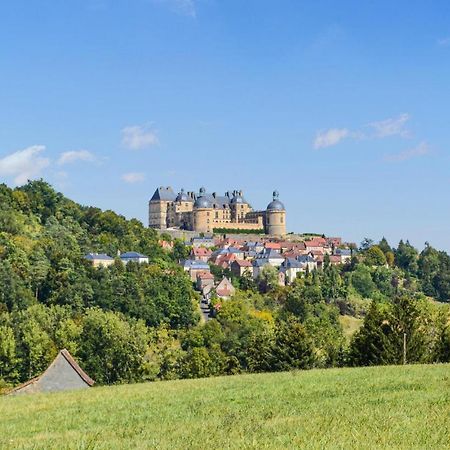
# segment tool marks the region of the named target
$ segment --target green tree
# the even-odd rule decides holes
[[[258,281],[260,288],[263,292],[268,292],[274,290],[278,285],[278,272],[276,268],[268,264],[262,268],[258,277]]]
[[[375,245],[371,247],[364,253],[365,258],[364,259],[364,263],[369,266],[382,266],[386,265],[386,257],[385,255],[379,246]]]
[[[144,359],[147,348],[147,333],[143,322],[128,322],[112,312],[106,312],[96,309],[88,309],[83,320],[83,327],[80,337],[80,345],[79,354],[86,370],[99,384],[113,384],[138,381],[142,379]]]
[[[358,265],[355,271],[351,275],[351,283],[356,290],[359,294],[366,298],[370,298],[376,288],[375,284],[372,279],[370,269],[367,267],[362,265]]]
[[[291,317],[284,321],[279,321],[275,329],[274,362],[274,369],[281,371],[296,369],[308,369],[313,367],[315,363],[315,358],[313,345],[304,326],[299,321]]]
[[[396,265],[411,274],[416,274],[418,270],[418,252],[407,240],[405,244],[402,239],[401,240],[395,253],[395,261]]]
[[[18,359],[16,353],[16,342],[13,329],[9,326],[5,325],[0,325],[0,381],[3,380],[7,382],[12,382],[16,381],[18,375],[17,370]]]

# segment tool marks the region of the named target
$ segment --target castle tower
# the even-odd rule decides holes
[[[193,227],[194,231],[201,233],[208,233],[213,232],[213,206],[211,202],[207,199],[205,188],[201,188],[199,197],[195,201],[193,209]]]
[[[286,233],[286,212],[285,208],[283,204],[279,199],[279,195],[278,191],[273,191],[273,199],[271,203],[267,206],[266,212],[265,229],[267,234],[274,236],[284,236]]]
[[[165,229],[170,225],[168,212],[170,204],[174,201],[176,197],[174,192],[171,187],[159,187],[155,192],[149,202],[149,227],[159,229]]]

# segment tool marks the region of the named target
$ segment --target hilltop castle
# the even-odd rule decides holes
[[[245,230],[249,232],[261,232],[274,236],[282,236],[286,234],[286,211],[277,191],[273,191],[273,199],[264,210],[254,211],[243,195],[243,191],[226,192],[223,197],[215,193],[207,193],[204,187],[200,188],[199,193],[181,191],[176,195],[171,187],[158,187],[149,202],[149,227],[163,230],[169,228],[176,228],[199,232],[212,233],[216,230]]]

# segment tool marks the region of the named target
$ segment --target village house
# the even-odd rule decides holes
[[[257,259],[259,258],[267,260],[269,264],[276,268],[280,267],[284,260],[284,257],[277,251],[273,249],[265,249]]]
[[[268,260],[265,258],[257,258],[252,261],[253,271],[253,278],[256,279],[258,278],[261,272],[261,271],[265,266],[270,265]]]
[[[315,237],[315,238],[308,240],[304,242],[306,249],[307,252],[319,251],[323,253],[325,253],[325,249],[327,246],[327,241],[325,238],[319,237]]]
[[[128,264],[129,262],[133,262],[141,264],[142,263],[148,263],[150,259],[146,256],[142,254],[135,252],[127,252],[120,255],[121,260],[124,264]]]
[[[282,248],[280,243],[278,242],[267,242],[264,244],[264,248],[267,250],[276,250],[276,251],[281,253],[281,248]]]
[[[297,260],[293,258],[287,258],[280,267],[280,272],[285,273],[285,283],[290,284],[297,278],[297,274],[304,271],[304,266]]]
[[[211,248],[215,246],[216,244],[214,239],[209,237],[196,237],[192,238],[191,243],[192,247],[196,248],[200,247]]]
[[[216,260],[215,264],[223,269],[228,269],[233,261],[237,259],[237,257],[233,254],[228,254],[221,256]]]
[[[204,262],[189,259],[184,261],[183,265],[183,269],[184,271],[189,273],[190,278],[192,282],[196,282],[197,278],[197,274],[201,272],[209,272],[210,268],[208,264]]]
[[[209,248],[203,247],[193,247],[190,255],[192,259],[199,261],[207,262],[210,258],[212,254],[212,252]]]
[[[251,262],[247,260],[236,259],[231,263],[230,268],[232,273],[236,276],[240,277],[245,276],[243,275],[252,277],[253,275],[253,267]]]
[[[343,264],[345,264],[351,261],[352,256],[352,252],[350,249],[346,249],[336,248],[335,251],[335,255],[336,255],[340,256],[342,265]]]
[[[216,286],[215,291],[216,294],[219,299],[224,299],[224,300],[228,299],[234,295],[235,291],[235,289],[231,282],[228,278],[224,277],[218,285]]]
[[[207,271],[196,272],[196,289],[203,292],[206,286],[214,287],[214,275]]]
[[[106,267],[110,266],[114,264],[114,259],[108,255],[103,253],[99,254],[100,253],[90,253],[85,256],[85,259],[91,262],[94,267]]]

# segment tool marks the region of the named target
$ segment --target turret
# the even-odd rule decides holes
[[[286,211],[283,203],[279,199],[279,193],[275,190],[273,193],[273,199],[271,203],[267,206],[266,211],[266,224],[265,222],[266,233],[273,236],[284,236],[286,233]]]
[[[194,204],[193,213],[193,227],[195,231],[199,232],[208,233],[213,231],[213,206],[207,197],[205,188],[201,188],[199,195],[196,200]]]

